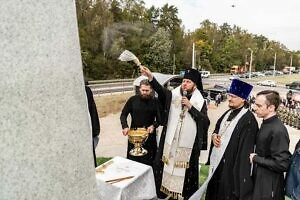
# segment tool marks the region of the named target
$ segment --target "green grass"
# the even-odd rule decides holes
[[[288,83],[290,83],[294,81],[299,81],[300,77],[300,74],[290,74],[292,75],[288,75],[276,76],[275,77],[271,76],[263,77],[255,78],[252,80],[273,80],[277,82],[279,84],[284,84],[284,85]]]
[[[98,167],[100,165],[111,159],[113,158],[110,157],[98,157],[96,158],[97,164]]]
[[[199,177],[199,181],[200,185],[202,185],[206,179],[208,175],[209,166],[205,165],[206,164],[201,164],[201,167]]]
[[[206,179],[208,175],[209,170],[209,166],[202,163],[201,162],[201,167],[199,177],[199,186],[201,186],[204,182]],[[205,200],[205,195],[204,193],[201,199],[201,200]]]

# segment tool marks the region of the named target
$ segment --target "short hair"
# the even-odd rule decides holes
[[[140,88],[142,85],[149,86],[151,87],[151,84],[150,84],[148,79],[144,79],[140,81]]]
[[[268,106],[273,105],[275,106],[275,112],[279,106],[280,102],[281,102],[279,93],[277,91],[271,90],[266,90],[259,92],[256,96],[263,95],[266,97],[266,103]]]

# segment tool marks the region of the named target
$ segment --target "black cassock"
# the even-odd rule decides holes
[[[89,113],[91,121],[92,129],[92,134],[93,138],[99,136],[100,132],[100,124],[97,109],[93,96],[93,94],[91,90],[88,86],[85,86],[85,87],[87,98]],[[94,138],[93,140],[93,151],[94,163],[95,167],[97,167],[96,154],[94,146],[95,146],[94,142]]]
[[[252,199],[253,185],[253,179],[250,175],[251,169],[249,158],[250,153],[253,153],[258,126],[257,122],[253,114],[248,110],[241,118],[234,129],[230,140],[222,158],[219,165],[216,170],[208,185],[206,193],[206,200],[241,200]],[[224,113],[218,121],[214,133],[218,133],[220,126],[222,120],[227,112],[231,112],[229,116],[227,121],[231,121],[241,110],[242,108],[234,110],[230,110]]]
[[[255,181],[255,186],[254,191],[253,200],[273,200],[271,199],[280,200],[284,200],[284,174],[288,169],[291,155],[289,151],[289,136],[286,128],[277,116],[274,116],[268,119],[263,120],[257,139],[256,151],[257,155],[253,158],[255,165],[254,169]]]
[[[195,192],[196,192],[199,186],[199,158],[201,149],[207,149],[207,133],[210,122],[207,115],[207,108],[205,103],[200,113],[194,106],[188,111],[192,116],[196,123],[197,128],[197,132],[191,155],[189,162],[190,166],[186,171],[185,178],[182,196],[187,199]],[[161,184],[162,180],[163,168],[164,164],[162,161],[162,157],[165,140],[169,113],[171,102],[172,95],[171,91],[167,90],[160,85],[155,78],[150,82],[150,83],[155,91],[158,93],[158,98],[162,108],[162,122],[163,128],[155,160],[153,170],[154,168],[154,172],[157,194],[159,198],[164,198],[167,196],[160,191]]]
[[[156,128],[159,124],[160,116],[158,99],[154,98],[146,99],[141,99],[140,95],[136,95],[129,98],[122,110],[120,117],[121,124],[123,129],[129,127],[127,123],[127,118],[130,113],[132,120],[130,128],[132,129],[137,128],[146,128],[152,125]],[[157,147],[156,136],[156,132],[154,129],[153,133],[149,134],[148,138],[143,146],[148,152],[145,156],[131,156],[128,152],[135,146],[128,141],[127,158],[138,162],[153,166],[153,161],[156,153]]]

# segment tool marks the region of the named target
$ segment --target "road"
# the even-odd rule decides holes
[[[260,91],[269,89],[272,90],[276,90],[278,93],[279,91],[280,96],[285,98],[287,93],[289,89],[286,89],[284,85],[279,85],[275,87],[271,87],[265,86],[256,85],[257,79],[253,78],[254,79],[240,79],[254,86],[253,89],[252,93],[255,94],[259,92]],[[223,76],[221,77],[217,76],[209,78],[203,79],[203,84],[207,86],[205,87],[213,87],[214,84],[219,84],[223,85],[230,86],[231,82],[231,80],[229,80],[229,75],[225,76]]]
[[[102,95],[102,94],[118,92],[131,91],[134,89],[132,81],[125,81],[123,82],[105,83],[99,84],[95,84],[89,85],[93,91],[94,95]],[[279,85],[275,88],[264,86],[260,86],[256,85],[257,80],[258,79],[254,78],[252,79],[242,79],[242,80],[251,84],[254,86],[253,90],[253,94],[255,94],[260,91],[263,90],[270,89],[274,89],[279,92],[279,93],[281,97],[285,97],[288,91],[289,90],[285,88],[284,85]],[[213,87],[215,83],[216,84],[219,84],[229,86],[231,82],[229,79],[230,75],[225,75],[221,76],[212,76],[208,78],[203,78],[203,84],[205,88]]]

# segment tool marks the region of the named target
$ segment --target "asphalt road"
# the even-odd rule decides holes
[[[290,90],[288,89],[286,89],[284,85],[278,85],[275,87],[261,86],[256,84],[258,80],[254,78],[252,79],[240,79],[254,86],[253,89],[252,94],[254,95],[260,91],[269,89],[273,90],[277,90],[275,91],[279,92],[280,96],[285,98],[286,97],[286,93]],[[230,81],[229,78],[231,76],[227,75],[229,76],[225,76],[217,77],[219,76],[203,79],[203,84],[207,87],[212,87],[216,84],[219,84],[224,85],[229,87],[231,83],[231,79]]]
[[[132,91],[133,89],[133,83],[131,82],[126,81],[126,82],[109,83],[99,84],[89,85],[93,91],[94,95],[99,95],[107,93],[121,92],[126,91]],[[270,89],[274,89],[280,93],[281,97],[285,97],[287,92],[288,92],[288,88],[287,90],[284,85],[278,85],[277,87],[273,87],[263,86],[256,85],[257,80],[258,79],[255,78],[251,79],[240,79],[251,84],[254,86],[253,93],[254,95],[258,92],[262,90]],[[227,75],[223,76],[212,76],[208,78],[203,78],[203,84],[205,88],[213,87],[215,84],[219,84],[227,86],[229,86],[231,82],[229,79],[230,75]]]

